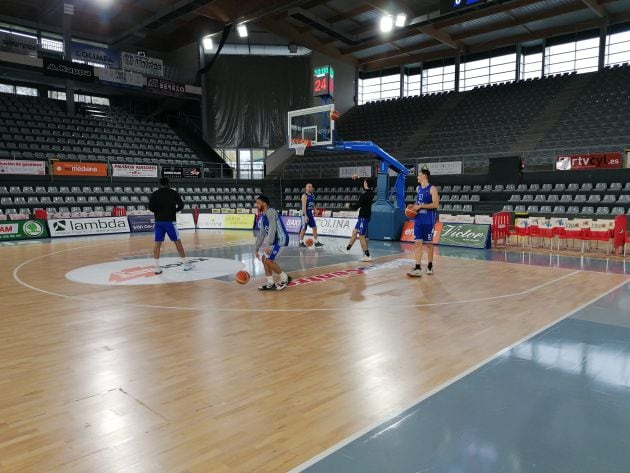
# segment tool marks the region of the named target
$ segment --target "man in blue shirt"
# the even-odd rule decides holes
[[[299,236],[300,242],[299,246],[303,248],[307,246],[304,240],[307,229],[309,226],[312,228],[315,247],[323,247],[322,243],[318,241],[318,235],[316,221],[313,213],[315,206],[315,196],[313,192],[313,186],[311,183],[307,183],[305,187],[305,193],[301,196],[302,214],[302,218],[303,224]]]
[[[267,283],[259,287],[259,290],[284,290],[292,280],[282,269],[275,260],[284,247],[288,246],[289,242],[289,235],[283,223],[276,210],[269,207],[270,201],[268,197],[264,195],[259,195],[256,200],[256,206],[261,215],[258,226],[259,230],[255,246],[255,256],[262,261],[267,279]],[[273,276],[274,273],[279,275],[279,282],[275,283]],[[262,249],[263,251],[262,255],[258,252]]]
[[[439,204],[439,195],[437,189],[429,183],[430,171],[427,169],[423,169],[418,176],[418,183],[416,201],[410,207],[417,212],[414,223],[414,235],[415,245],[414,249],[415,259],[415,268],[407,273],[409,276],[418,277],[422,276],[421,263],[423,242],[427,245],[428,263],[426,274],[429,275],[433,273],[433,258],[434,254],[433,237],[434,229],[437,217],[437,211]]]

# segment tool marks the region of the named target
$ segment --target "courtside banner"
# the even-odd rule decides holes
[[[161,166],[161,173],[162,177],[165,177],[179,179],[184,178],[189,179],[202,177],[202,171],[200,167],[186,166]]]
[[[233,229],[250,230],[254,228],[255,214],[219,214],[205,213],[198,216],[197,228],[202,229]]]
[[[75,63],[63,60],[44,57],[43,62],[44,74],[73,80],[92,82],[95,78],[94,67],[85,64]]]
[[[82,176],[105,177],[107,176],[107,163],[81,162],[68,162],[56,161],[51,163],[52,174],[60,176]]]
[[[17,240],[39,238],[48,238],[48,233],[45,220],[20,220],[18,221],[0,221],[0,241]]]
[[[158,165],[125,164],[116,164],[112,163],[112,176],[117,177],[127,177],[150,178],[157,178],[158,174]]]
[[[29,175],[46,175],[46,161],[17,160],[0,160],[0,174]]]
[[[622,153],[618,152],[612,152],[608,153],[597,153],[585,154],[563,155],[557,157],[556,162],[556,170],[573,170],[596,169],[618,168],[622,168],[623,160]]]
[[[302,225],[302,221],[301,217],[297,216],[281,216],[282,220],[288,233],[300,233]]]
[[[435,228],[433,243],[443,245],[481,249],[490,248],[490,225],[480,224],[455,223],[437,222]],[[414,221],[406,221],[404,225],[401,237],[401,241],[406,242],[414,242]]]
[[[195,229],[195,225],[194,218],[193,214],[186,214],[178,213],[176,219],[177,217],[177,228],[181,230],[191,229]]]
[[[154,224],[155,220],[153,215],[136,215],[132,216],[128,216],[129,225],[131,233],[140,232],[150,232],[154,231]]]
[[[316,223],[317,223],[318,235],[350,237],[358,219],[356,218],[346,218],[324,217],[315,217]],[[307,233],[312,233],[310,227]]]
[[[60,237],[77,236],[107,234],[124,233],[130,233],[129,222],[127,217],[100,217],[96,218],[78,218],[56,219],[48,221],[51,237]]]

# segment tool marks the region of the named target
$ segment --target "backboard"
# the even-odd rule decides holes
[[[330,119],[330,113],[335,109],[334,104],[329,104],[316,107],[290,111],[288,113],[288,145],[290,149],[295,149],[297,144],[301,143],[309,146],[323,146],[333,144],[334,121]]]

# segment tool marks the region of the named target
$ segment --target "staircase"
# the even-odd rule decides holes
[[[508,154],[526,153],[534,150],[536,146],[544,137],[546,133],[557,121],[560,117],[571,105],[575,99],[579,96],[592,80],[594,76],[593,74],[578,74],[571,78],[571,82],[567,84],[555,98],[554,100],[550,101],[540,115],[538,119],[531,123],[530,127],[524,131],[512,145]]]
[[[438,125],[441,121],[447,117],[449,113],[455,109],[463,97],[463,94],[457,93],[448,97],[444,104],[405,141],[396,152],[396,158],[400,160],[411,159],[419,157],[419,153],[422,148],[422,144],[429,136],[434,127]]]

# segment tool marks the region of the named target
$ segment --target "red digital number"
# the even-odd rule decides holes
[[[317,92],[324,91],[326,88],[326,78],[321,78],[323,79],[316,79],[315,82],[314,87],[314,91]]]

